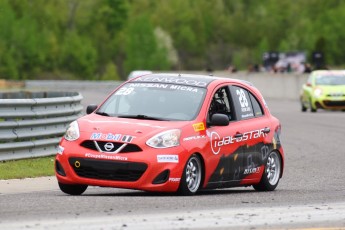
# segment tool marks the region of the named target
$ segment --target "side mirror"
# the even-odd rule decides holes
[[[211,118],[210,125],[213,126],[225,126],[229,125],[229,117],[227,115],[223,114],[215,113],[217,114],[213,114]]]
[[[86,111],[87,114],[91,114],[93,112],[97,109],[98,105],[92,104],[90,105],[88,105]]]

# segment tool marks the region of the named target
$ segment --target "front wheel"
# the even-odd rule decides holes
[[[317,109],[313,107],[311,99],[310,100],[309,104],[310,102],[310,111],[313,113],[317,112]]]
[[[202,174],[202,166],[200,158],[195,154],[193,154],[188,160],[184,168],[183,173],[178,191],[179,195],[194,195],[198,190],[201,184]]]
[[[301,102],[301,110],[302,112],[306,112],[307,111],[307,107],[302,103],[304,102]]]
[[[280,155],[276,152],[272,151],[269,155],[267,159],[263,175],[259,184],[253,185],[254,189],[258,191],[273,191],[277,186],[280,179],[280,178],[282,167]]]
[[[81,195],[86,190],[88,186],[87,185],[71,184],[65,184],[58,182],[59,187],[61,191],[67,194],[72,195]]]

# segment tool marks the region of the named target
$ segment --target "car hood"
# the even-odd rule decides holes
[[[149,138],[153,136],[158,133],[168,130],[173,129],[181,129],[187,125],[191,123],[191,121],[162,121],[148,120],[136,119],[122,118],[101,116],[96,114],[91,114],[84,117],[78,119],[79,128],[81,135],[86,135],[85,138],[107,140],[118,140],[119,137],[122,141],[122,136],[131,137],[136,139],[145,138]]]

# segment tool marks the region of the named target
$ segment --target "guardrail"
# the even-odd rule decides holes
[[[79,92],[8,92],[6,93],[0,93],[0,161],[53,155],[57,153],[58,144],[69,123],[78,118],[81,114],[83,107],[81,104],[82,96]]]

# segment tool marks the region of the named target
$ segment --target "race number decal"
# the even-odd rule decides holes
[[[254,114],[250,113],[251,111],[251,107],[250,107],[248,99],[246,95],[247,95],[243,89],[237,89],[236,92],[241,108],[241,117],[243,118],[252,117],[253,115]],[[249,113],[247,114],[242,114],[244,113]]]
[[[241,107],[244,108],[248,107],[249,103],[248,105],[248,101],[244,92],[243,89],[238,89],[237,88],[236,93],[238,96]]]
[[[119,89],[116,93],[116,95],[128,95],[132,93],[134,89],[135,88],[131,88],[123,87]]]

